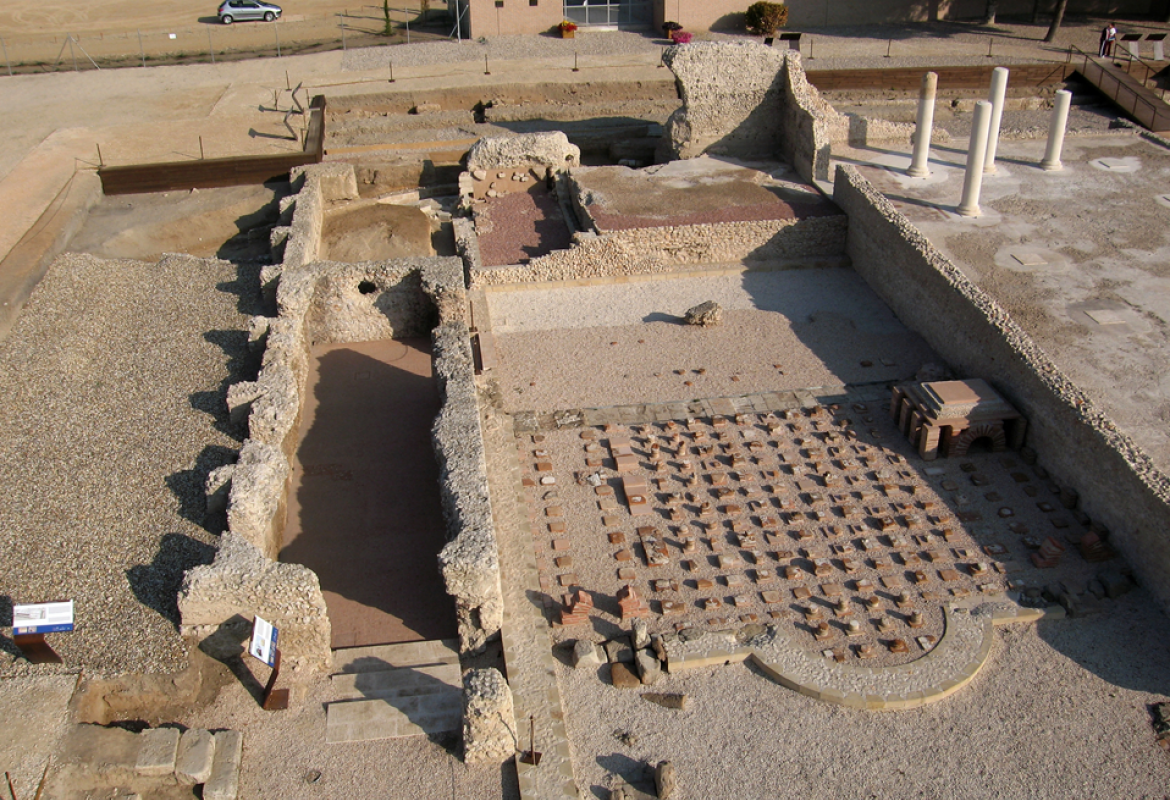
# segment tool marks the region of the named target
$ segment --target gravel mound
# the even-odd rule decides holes
[[[218,538],[204,529],[202,484],[208,470],[234,459],[242,432],[230,426],[224,409],[223,388],[252,368],[244,332],[253,288],[259,284],[253,269],[221,261],[169,255],[156,264],[69,254],[57,259],[0,350],[0,547],[0,604],[75,599],[76,632],[49,637],[68,667],[100,673],[171,671],[185,666],[184,648],[177,632],[176,592],[185,569],[212,560]],[[0,635],[0,676],[29,671],[28,662],[7,663],[14,647],[6,635]],[[10,608],[0,608],[0,625],[11,621]]]

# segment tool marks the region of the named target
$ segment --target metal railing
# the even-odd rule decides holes
[[[1084,52],[1074,45],[1069,46],[1067,63],[1074,63],[1074,51],[1080,59],[1080,65],[1077,69],[1085,79],[1095,86],[1118,106],[1124,110],[1149,129],[1153,131],[1159,130],[1159,119],[1165,125],[1170,125],[1170,109],[1163,101],[1162,108],[1141,95],[1134,87],[1121,80],[1098,61],[1101,57]],[[1132,77],[1126,69],[1122,71],[1137,84],[1137,79]]]

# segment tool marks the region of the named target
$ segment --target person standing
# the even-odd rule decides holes
[[[1107,58],[1112,57],[1113,48],[1117,35],[1117,30],[1114,23],[1111,22],[1101,31],[1099,56]]]

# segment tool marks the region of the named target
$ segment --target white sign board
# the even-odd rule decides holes
[[[248,653],[270,667],[274,666],[278,635],[278,630],[270,623],[256,615]]]
[[[14,635],[43,634],[57,632],[74,631],[74,601],[65,601],[37,604],[13,605],[13,619]]]

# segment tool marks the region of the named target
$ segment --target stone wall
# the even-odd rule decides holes
[[[755,260],[830,258],[841,256],[847,220],[842,216],[826,216],[795,220],[774,220],[623,230],[600,235],[578,234],[574,246],[534,259],[527,265],[473,269],[471,277],[473,287],[513,283],[569,280],[677,271],[691,265],[726,263]]]
[[[828,181],[832,145],[848,143],[857,147],[879,141],[910,141],[916,126],[837,112],[807,80],[799,52],[774,49],[753,43],[699,43],[666,49],[663,60],[675,73],[683,106],[671,115],[657,156],[659,161],[690,158],[704,154],[723,155],[739,158],[779,158],[791,164],[805,181]],[[939,141],[950,139],[946,132],[936,128],[931,139]]]
[[[207,483],[209,507],[226,506],[229,527],[213,563],[188,572],[180,602],[184,635],[201,642],[227,625],[259,613],[282,630],[282,653],[310,670],[329,668],[329,620],[315,574],[303,567],[279,562],[290,470],[297,444],[300,413],[309,371],[310,348],[317,345],[434,334],[434,367],[443,400],[434,428],[435,451],[442,467],[442,491],[449,541],[440,563],[461,615],[460,628],[465,650],[477,649],[499,629],[502,606],[471,355],[463,265],[459,258],[420,258],[350,264],[312,261],[325,205],[357,196],[351,165],[313,165],[296,177],[302,189],[286,207],[293,216],[283,238],[285,260],[267,275],[277,312],[275,317],[254,319],[253,339],[265,348],[258,379],[230,386],[226,398],[234,419],[247,419],[249,433],[236,463],[214,470]]]
[[[840,167],[836,176],[834,199],[849,216],[847,251],[855,268],[907,326],[919,333],[962,376],[985,378],[1029,420],[1027,443],[1057,480],[1079,492],[1082,511],[1111,530],[1110,541],[1134,567],[1141,582],[1170,607],[1170,479],[1073,384],[998,304],[968,279],[852,167]]]
[[[439,562],[448,592],[456,601],[461,650],[466,653],[482,651],[487,641],[499,633],[503,618],[503,599],[500,581],[498,552],[489,494],[485,451],[477,402],[470,334],[465,321],[453,321],[440,324],[433,333],[435,368],[443,403],[431,433],[440,466],[441,495],[449,542],[440,553]]]

